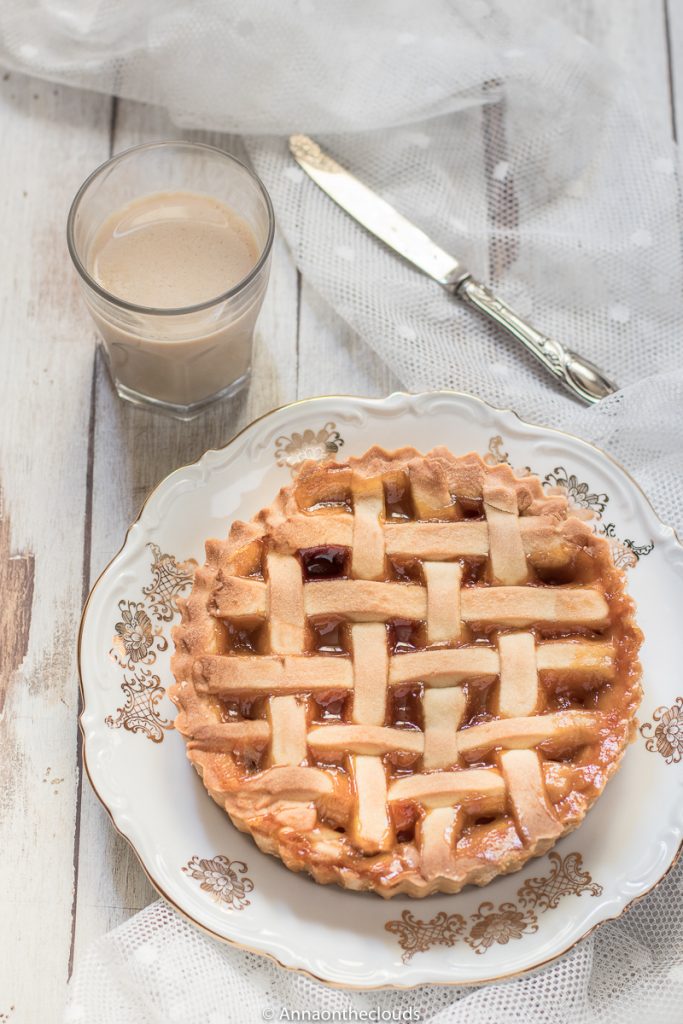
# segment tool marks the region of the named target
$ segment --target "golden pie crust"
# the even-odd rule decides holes
[[[638,650],[642,639],[622,572],[614,567],[608,542],[570,512],[565,497],[546,495],[537,476],[517,477],[507,465],[488,466],[474,453],[458,458],[442,447],[423,455],[411,447],[389,452],[376,447],[346,462],[304,463],[295,480],[249,523],[235,521],[226,540],[210,540],[174,634],[172,698],[179,709],[175,724],[210,795],[258,845],[296,871],[308,871],[316,881],[383,895],[456,892],[469,883],[482,885],[546,852],[559,838],[579,825],[615,770],[632,736],[641,695]]]

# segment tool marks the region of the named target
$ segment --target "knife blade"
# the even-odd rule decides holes
[[[322,190],[363,227],[419,270],[433,279],[450,293],[477,310],[523,344],[566,389],[582,401],[591,404],[619,389],[593,363],[539,331],[497,297],[485,286],[474,279],[463,263],[438,246],[426,233],[412,223],[326,153],[308,136],[297,134],[289,138],[290,152],[301,168]]]
[[[445,287],[453,277],[464,276],[468,273],[459,261],[440,248],[422,231],[396,211],[393,207],[332,159],[321,151],[319,146],[306,136],[296,135],[289,139],[291,153],[304,171],[340,206],[364,227],[420,270]]]

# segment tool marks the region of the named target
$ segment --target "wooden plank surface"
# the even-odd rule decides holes
[[[155,896],[129,848],[115,833],[82,773],[76,722],[78,698],[74,643],[84,592],[116,550],[148,491],[177,465],[197,457],[206,448],[224,443],[252,418],[285,401],[332,391],[377,395],[399,386],[392,373],[300,278],[281,239],[276,240],[270,288],[257,330],[253,383],[247,393],[212,410],[190,424],[180,424],[121,405],[114,394],[101,359],[95,357],[94,330],[85,314],[65,251],[64,224],[70,199],[84,175],[110,153],[141,141],[182,136],[205,139],[243,156],[240,139],[179,131],[158,108],[108,98],[0,73],[0,155],[3,187],[0,197],[5,244],[0,325],[4,391],[0,407],[0,583],[6,599],[0,614],[0,823],[4,857],[0,896],[3,941],[0,962],[0,1019],[19,1024],[56,1020],[70,964],[92,940],[148,903]],[[670,0],[654,6],[649,0],[579,0],[558,6],[573,25],[623,66],[656,119],[683,130],[683,8]]]
[[[17,632],[2,659],[3,712],[0,721],[0,778],[2,871],[0,875],[0,1013],[13,1022],[52,1021],[67,972],[72,930],[74,842],[78,812],[77,731],[78,690],[74,641],[83,597],[83,551],[87,542],[86,485],[94,331],[84,318],[65,243],[65,222],[69,204],[85,172],[108,156],[111,99],[64,89],[17,76],[0,74],[0,151],[3,171],[0,201],[3,242],[2,300],[0,304],[0,339],[3,394],[0,403],[0,462],[4,495],[0,558],[4,578],[14,577],[17,589],[2,589],[3,621],[16,622]]]

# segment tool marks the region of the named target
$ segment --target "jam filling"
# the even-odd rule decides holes
[[[319,696],[315,699],[316,712],[313,717],[317,721],[325,723],[336,722],[344,722],[346,703],[346,697],[333,694],[327,697]]]
[[[345,547],[325,546],[321,546],[299,550],[298,554],[302,564],[304,578],[305,582],[343,578],[348,576],[347,566],[349,555],[349,549]]]
[[[347,626],[344,620],[337,618],[332,619],[325,619],[309,620],[309,630],[312,652],[316,654],[343,654],[348,650],[347,635]]]
[[[388,560],[388,568],[393,577],[394,581],[405,583],[416,583],[424,586],[424,576],[422,562],[418,559],[404,559],[392,558]]]
[[[425,638],[425,624],[414,620],[394,619],[388,623],[388,636],[390,653],[396,655],[415,651],[426,647]]]
[[[388,521],[407,521],[416,519],[411,489],[405,473],[401,473],[389,478],[384,482],[385,516]]]
[[[423,686],[419,684],[413,684],[409,686],[394,688],[392,697],[389,701],[389,725],[395,728],[414,729],[423,730],[423,713],[422,704]]]
[[[264,623],[259,623],[249,628],[242,623],[238,626],[228,621],[226,625],[227,629],[227,641],[230,651],[236,654],[245,655],[261,653],[262,645],[262,637],[264,630]]]

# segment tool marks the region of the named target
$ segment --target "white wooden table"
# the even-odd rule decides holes
[[[79,696],[75,645],[80,612],[92,581],[118,549],[147,492],[171,470],[227,440],[256,415],[297,398],[333,392],[379,395],[400,383],[302,281],[282,240],[276,240],[271,284],[258,326],[253,380],[250,391],[185,425],[123,406],[114,395],[101,358],[96,354],[94,329],[83,308],[65,245],[65,221],[71,198],[85,175],[112,153],[139,142],[183,136],[158,109],[0,72],[0,201],[1,217],[0,339],[2,378],[0,405],[0,817],[0,1024],[46,1024],[61,1018],[65,982],[86,946],[156,898],[130,848],[114,831],[84,776],[77,720]],[[652,116],[683,134],[683,0],[560,0],[579,30],[622,64],[648,102]],[[196,134],[239,155],[240,139]]]

